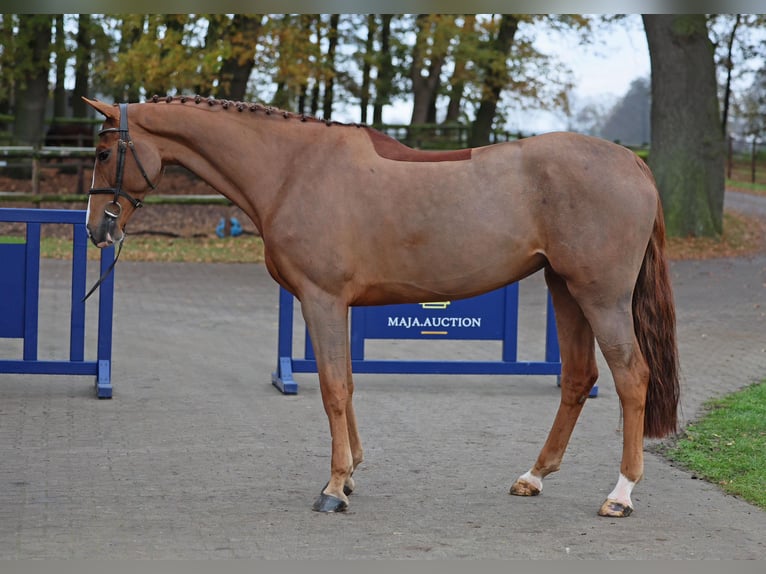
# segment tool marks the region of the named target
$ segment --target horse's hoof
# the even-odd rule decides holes
[[[518,479],[510,488],[509,494],[513,495],[522,496],[536,496],[540,494],[541,490],[529,482],[522,479]]]
[[[316,500],[312,506],[312,510],[320,512],[344,512],[348,507],[348,503],[340,498],[322,493]]]
[[[633,508],[615,500],[611,500],[607,499],[601,507],[598,513],[600,516],[621,518],[630,516],[633,510]]]

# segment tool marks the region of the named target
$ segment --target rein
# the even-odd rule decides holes
[[[117,252],[116,256],[107,269],[102,275],[99,279],[91,288],[88,292],[81,300],[81,302],[85,302],[101,285],[106,279],[113,270],[116,264],[122,249],[123,241],[120,241]]]
[[[103,129],[98,132],[99,137],[107,133],[115,132],[119,134],[117,163],[115,183],[114,187],[96,188],[90,188],[88,195],[113,194],[113,200],[104,207],[104,215],[115,223],[123,210],[118,198],[123,197],[136,209],[142,207],[143,203],[122,189],[122,185],[127,149],[130,149],[141,174],[151,190],[156,189],[156,185],[151,181],[138,157],[134,144],[130,137],[128,127],[128,104],[122,102],[119,106],[120,114],[120,123],[119,128],[109,128]],[[96,291],[113,270],[121,252],[123,244],[123,239],[119,243],[117,254],[108,268],[86,295],[82,298],[82,302],[86,301],[92,293]]]

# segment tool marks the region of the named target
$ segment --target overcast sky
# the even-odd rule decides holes
[[[593,44],[583,46],[578,44],[577,39],[564,36],[542,36],[536,41],[541,51],[554,55],[574,71],[575,87],[573,95],[573,105],[578,107],[592,99],[599,100],[615,100],[624,96],[635,79],[650,76],[650,63],[647,43],[640,15],[631,13],[622,23],[614,25],[607,30],[597,32],[597,41]],[[516,128],[526,131],[540,132],[566,128],[565,118],[560,114],[541,113],[532,115],[520,111],[521,120]]]

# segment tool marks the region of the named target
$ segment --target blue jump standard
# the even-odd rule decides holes
[[[0,243],[0,267],[3,271],[0,277],[0,338],[24,339],[21,359],[0,359],[0,373],[41,375],[95,375],[96,397],[103,399],[112,398],[111,367],[112,328],[114,277],[112,273],[101,283],[98,308],[98,334],[95,360],[85,360],[85,304],[82,300],[86,291],[87,251],[88,240],[85,225],[86,212],[82,210],[64,210],[0,208],[0,222],[26,223],[26,238],[22,243]],[[73,228],[71,285],[70,340],[69,360],[38,360],[40,257],[41,224],[71,224]],[[105,273],[114,257],[114,248],[108,248],[101,251],[100,274]]]
[[[517,282],[497,290],[477,297],[457,301],[368,307],[353,307],[351,311],[351,360],[353,373],[405,374],[554,375],[560,378],[561,366],[553,306],[549,294],[547,300],[545,359],[539,362],[517,361],[519,291]],[[365,358],[365,339],[417,339],[502,340],[502,359],[495,361],[374,360]],[[310,339],[306,333],[304,358],[293,357],[293,295],[280,287],[278,355],[277,368],[272,375],[272,384],[285,394],[297,394],[298,388],[293,372],[317,373],[317,365]],[[589,396],[598,396],[598,387],[594,386]]]

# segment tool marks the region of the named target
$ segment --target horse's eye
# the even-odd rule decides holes
[[[103,162],[105,162],[109,158],[111,151],[109,150],[105,150],[98,153],[97,156],[98,161]]]

